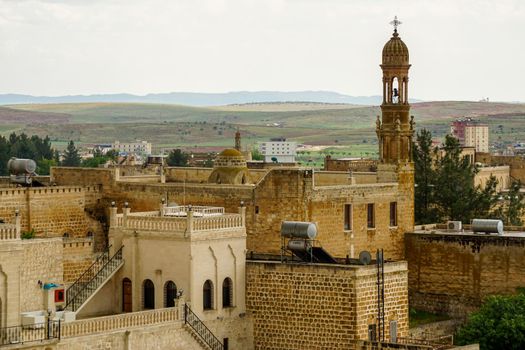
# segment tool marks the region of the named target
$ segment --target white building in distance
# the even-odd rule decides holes
[[[138,141],[127,143],[123,143],[116,141],[112,144],[112,148],[120,153],[121,152],[129,154],[133,154],[150,155],[152,152],[152,144],[146,141],[136,140]]]
[[[296,142],[290,142],[283,138],[273,138],[268,142],[263,142],[259,143],[259,151],[264,157],[264,161],[268,163],[272,162],[279,163],[295,163],[295,160],[297,144]]]

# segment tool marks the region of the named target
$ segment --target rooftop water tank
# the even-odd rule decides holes
[[[315,239],[317,235],[317,228],[315,224],[310,222],[285,221],[283,221],[281,225],[281,236],[291,238]]]
[[[504,227],[502,220],[485,219],[473,219],[472,224],[472,230],[473,232],[496,233],[500,235],[504,234],[503,233]]]
[[[13,157],[8,161],[7,165],[9,172],[11,175],[34,174],[37,166],[34,160],[30,159],[20,159]]]

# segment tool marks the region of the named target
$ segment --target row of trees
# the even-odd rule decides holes
[[[48,175],[50,171],[50,166],[74,166],[95,167],[117,157],[117,152],[112,150],[103,155],[99,152],[95,152],[94,157],[86,160],[82,160],[76,147],[73,141],[69,142],[67,147],[61,158],[58,151],[52,148],[49,137],[42,138],[36,135],[30,137],[23,133],[19,134],[13,133],[8,137],[0,136],[0,176],[5,176],[9,175],[7,163],[11,157],[33,159],[37,164],[36,173],[40,175]]]
[[[37,173],[42,174],[49,174],[49,167],[54,164],[54,160],[58,157],[58,153],[51,147],[51,142],[49,137],[42,138],[36,135],[29,137],[24,133],[18,134],[12,133],[8,137],[0,136],[0,175],[4,176],[8,175],[7,162],[12,157],[23,158],[27,158],[35,160],[37,164]]]
[[[458,140],[450,135],[446,136],[442,152],[438,153],[438,149],[432,146],[432,135],[428,130],[422,129],[418,134],[414,146],[415,180],[415,219],[418,224],[441,222],[448,220],[458,220],[466,223],[475,218],[489,218],[502,219],[506,224],[517,225],[522,225],[521,217],[525,209],[524,196],[520,192],[521,182],[513,181],[508,192],[504,194],[498,193],[497,188],[498,181],[495,177],[491,177],[484,187],[475,186],[474,179],[476,174],[479,170],[477,166],[471,162],[469,158],[461,156],[461,148]]]

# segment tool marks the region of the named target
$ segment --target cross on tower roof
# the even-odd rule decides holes
[[[394,26],[394,32],[398,33],[397,32],[397,28],[401,23],[402,25],[402,22],[398,20],[397,16],[395,16],[394,20],[389,23]]]

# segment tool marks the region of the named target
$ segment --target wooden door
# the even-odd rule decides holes
[[[123,294],[122,303],[122,311],[125,312],[132,312],[132,283],[130,279],[126,278],[125,278],[122,283],[122,290]]]

